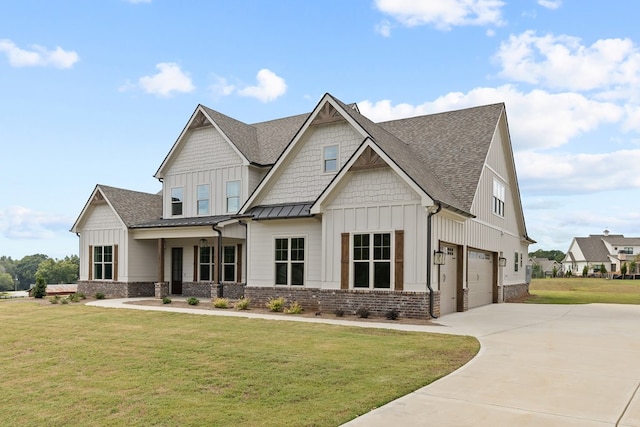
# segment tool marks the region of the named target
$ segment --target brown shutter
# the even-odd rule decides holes
[[[198,281],[198,265],[199,247],[196,245],[194,245],[194,249],[193,268],[193,281],[196,282]]]
[[[88,274],[88,279],[89,281],[93,280],[93,246],[91,245],[89,245],[88,264],[89,262],[88,269],[89,267]]]
[[[113,245],[113,281],[117,281],[118,279],[118,245]]]
[[[219,263],[220,259],[218,257],[218,246],[216,241],[216,245],[212,246],[212,254],[214,262],[214,282],[215,284],[219,284],[219,277],[218,272],[220,261]]]
[[[236,281],[239,283],[243,282],[242,281],[242,244],[238,244],[237,247],[237,277]]]
[[[396,230],[395,233],[395,291],[403,291],[403,285],[404,271],[403,267],[404,255],[404,230]]]
[[[342,233],[341,236],[341,289],[349,289],[349,233]]]

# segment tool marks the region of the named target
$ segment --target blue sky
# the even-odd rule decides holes
[[[38,252],[57,258],[77,253],[78,238],[69,230],[97,183],[147,192],[158,192],[162,186],[152,177],[199,102],[242,121],[252,123],[310,111],[326,91],[346,102],[357,102],[362,113],[378,121],[505,101],[529,236],[540,242],[530,249],[568,249],[571,238],[604,231],[640,237],[640,28],[637,23],[640,7],[633,2],[546,0],[360,0],[292,1],[62,0],[56,1],[4,0],[0,6],[0,254],[18,258]]]

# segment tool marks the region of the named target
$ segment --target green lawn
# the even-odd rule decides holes
[[[464,364],[478,352],[479,344],[475,338],[292,322],[97,308],[77,304],[39,305],[31,301],[4,301],[0,302],[0,345],[2,425],[50,426],[336,426],[442,377]]]
[[[611,280],[600,278],[549,278],[547,279],[533,279],[529,287],[531,296],[526,302],[531,303],[557,304],[615,303],[620,304],[640,304],[640,280]]]

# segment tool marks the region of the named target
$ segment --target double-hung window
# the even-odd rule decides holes
[[[223,281],[228,282],[236,282],[236,246],[223,246],[223,257],[222,261],[223,275]]]
[[[275,285],[281,285],[304,286],[305,243],[304,237],[293,237],[291,238],[275,238]]]
[[[337,144],[332,146],[327,146],[323,148],[323,172],[332,172],[337,171],[338,167],[338,148]]]
[[[226,208],[228,213],[234,213],[238,211],[240,207],[240,181],[230,181],[226,183]]]
[[[171,216],[179,216],[183,214],[183,187],[171,188]]]
[[[352,258],[353,266],[353,288],[361,288],[391,289],[391,233],[365,233],[365,234],[353,234]]]
[[[215,255],[214,248],[209,246],[199,248],[199,268],[200,272],[199,279],[201,281],[215,281]]]
[[[505,211],[505,188],[504,184],[494,179],[493,184],[493,213],[501,217],[504,217]]]
[[[93,279],[98,280],[113,280],[113,246],[93,246]]]
[[[209,185],[207,184],[197,185],[197,215],[209,215],[210,210],[209,206],[210,198]]]

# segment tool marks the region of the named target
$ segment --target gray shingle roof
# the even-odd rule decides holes
[[[162,214],[162,194],[153,194],[123,189],[102,185],[96,187],[101,191],[123,221],[127,227],[140,223],[156,220],[161,218]]]
[[[606,236],[600,235],[592,235],[588,237],[576,237],[575,239],[587,262],[608,262],[609,253],[602,239]]]
[[[604,240],[613,246],[621,247],[625,247],[640,246],[640,237],[625,237],[621,235],[610,235],[608,236],[602,236],[603,240]]]

